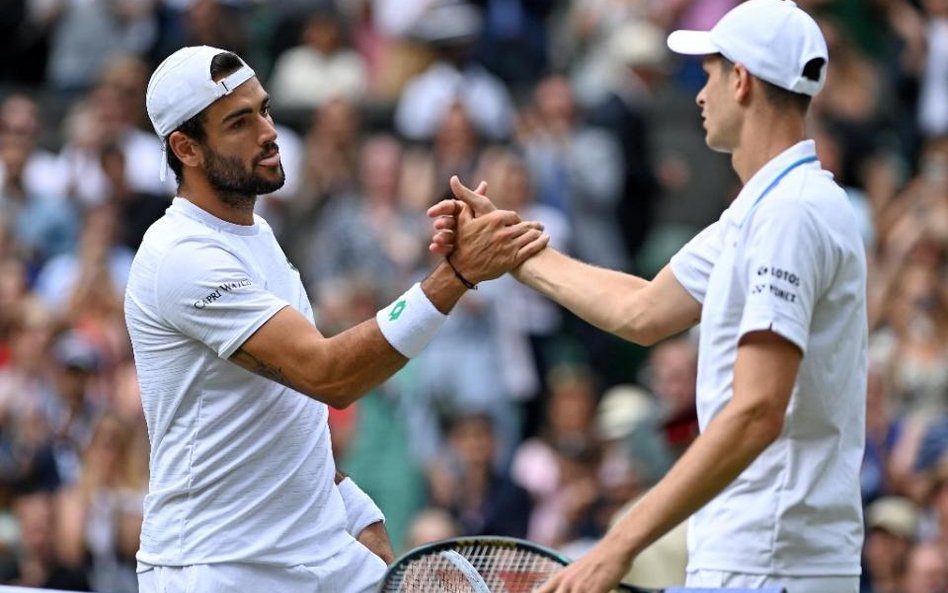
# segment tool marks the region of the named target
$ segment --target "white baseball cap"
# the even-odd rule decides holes
[[[726,13],[710,31],[677,30],[668,35],[667,45],[675,53],[690,55],[706,55],[719,53],[732,62],[744,65],[751,74],[784,89],[811,96],[817,95],[825,83],[828,52],[825,40],[817,23],[791,0],[747,0]],[[823,60],[816,79],[804,75],[804,70],[813,59]]]
[[[151,76],[146,93],[146,108],[153,127],[162,140],[162,150],[164,151],[164,140],[176,129],[222,97],[227,95],[246,81],[255,76],[255,72],[240,58],[242,66],[236,71],[216,82],[211,77],[210,69],[213,58],[227,50],[206,46],[194,46],[183,48],[173,53],[160,64]],[[161,180],[166,175],[166,167],[161,165]]]

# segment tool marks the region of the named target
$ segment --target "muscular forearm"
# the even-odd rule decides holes
[[[522,265],[514,274],[517,279],[567,308],[575,314],[598,328],[637,343],[649,342],[649,336],[644,335],[642,319],[644,311],[637,307],[635,295],[649,284],[647,280],[628,274],[594,266],[578,261],[552,249],[548,248]]]
[[[741,409],[731,404],[721,412],[668,473],[606,536],[632,557],[703,506],[719,493],[756,459],[775,438],[773,421],[751,409]]]

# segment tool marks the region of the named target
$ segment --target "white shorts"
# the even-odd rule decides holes
[[[735,573],[724,571],[699,569],[687,572],[686,587],[694,587],[723,588],[721,587],[756,589],[764,587],[782,587],[789,593],[859,593],[859,576],[781,576]]]
[[[172,566],[155,566],[138,574],[139,593],[231,593],[235,591],[256,591],[270,593],[374,593],[383,577],[387,568],[386,563],[353,539],[352,545],[318,566],[301,565],[288,567],[271,565],[243,563],[200,564],[180,567]]]

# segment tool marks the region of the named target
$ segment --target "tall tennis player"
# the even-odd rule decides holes
[[[728,153],[744,188],[719,220],[695,236],[652,281],[583,264],[549,249],[523,264],[516,277],[602,329],[647,345],[700,323],[697,399],[700,435],[665,477],[586,555],[551,578],[538,593],[605,593],[615,585],[641,549],[689,516],[689,587],[784,587],[788,593],[857,593],[863,532],[859,475],[863,452],[867,363],[866,258],[853,211],[844,191],[821,166],[805,126],[810,99],[824,86],[828,58],[826,43],[816,22],[790,0],[747,0],[729,11],[710,31],[676,31],[667,38],[675,52],[700,56],[708,80],[697,96],[709,148]],[[493,210],[489,200],[464,188],[454,178],[455,194],[482,216]],[[450,230],[449,217],[457,206],[449,201],[432,208],[439,229]],[[438,232],[432,249],[448,253],[453,235]]]
[[[138,569],[142,593],[170,593],[230,591],[316,591],[328,593],[365,593],[375,588],[392,556],[380,509],[353,482],[336,471],[330,449],[326,406],[344,407],[393,374],[426,345],[467,287],[505,273],[545,246],[547,238],[535,223],[521,222],[512,211],[468,221],[452,257],[371,319],[330,339],[321,336],[299,274],[285,256],[267,223],[253,213],[257,195],[271,193],[285,182],[267,94],[251,68],[237,55],[210,47],[186,47],[169,56],[154,72],[147,87],[147,110],[178,183],[177,196],[164,216],[147,231],[132,267],[124,302],[151,444],[149,492],[146,497]]]

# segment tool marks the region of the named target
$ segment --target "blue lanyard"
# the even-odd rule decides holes
[[[749,216],[770,191],[774,189],[791,171],[800,166],[807,163],[813,162],[818,160],[816,156],[811,155],[807,157],[802,158],[791,164],[780,173],[762,192],[753,203],[739,226],[743,226]]]

